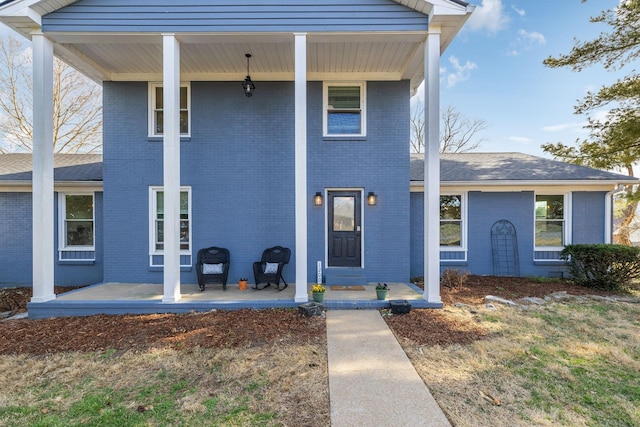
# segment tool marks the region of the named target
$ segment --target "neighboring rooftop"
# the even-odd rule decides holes
[[[441,154],[440,167],[441,182],[457,182],[461,183],[495,181],[520,181],[524,182],[537,181],[605,181],[625,183],[638,182],[637,178],[587,167],[516,152],[495,152],[491,153],[453,153]],[[424,182],[424,154],[418,154],[412,153],[410,160],[410,181]]]
[[[68,182],[73,181],[77,182],[82,181],[102,181],[102,154],[54,154],[54,181],[59,182],[64,181]],[[10,154],[0,154],[0,182],[5,181],[31,181],[32,177],[32,155],[29,153],[14,153]]]

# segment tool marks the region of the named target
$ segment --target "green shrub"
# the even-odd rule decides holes
[[[576,244],[574,245],[567,245],[561,253],[561,257],[568,261],[569,272],[573,281],[577,284],[588,287],[609,290],[618,290],[629,285],[632,280],[640,277],[640,248],[621,245],[607,244]]]

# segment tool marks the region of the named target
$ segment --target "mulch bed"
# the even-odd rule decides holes
[[[29,354],[33,355],[72,351],[91,352],[110,349],[140,351],[154,347],[169,347],[179,349],[198,347],[215,348],[270,345],[279,343],[300,344],[325,342],[326,338],[324,317],[304,317],[296,310],[273,309],[269,310],[245,310],[235,311],[219,311],[203,313],[179,314],[97,316],[34,320],[12,319],[0,323],[0,354]],[[398,337],[411,340],[421,345],[436,345],[464,344],[487,337],[487,333],[482,326],[471,320],[453,316],[445,310],[412,310],[409,314],[384,316]],[[563,290],[576,295],[591,294],[610,295],[611,292],[597,291],[577,286],[569,282],[557,282],[539,283],[526,278],[514,278],[483,276],[469,276],[465,285],[460,288],[442,288],[441,297],[446,307],[458,302],[471,305],[482,305],[484,296],[494,295],[509,299],[516,299],[527,296],[540,297]],[[24,312],[31,295],[31,288],[0,289],[0,311]],[[60,293],[74,288],[55,287],[55,292]]]

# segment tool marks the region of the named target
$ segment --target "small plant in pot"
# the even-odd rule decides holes
[[[376,287],[376,292],[378,301],[379,300],[383,300],[387,299],[389,291],[389,287],[386,283],[380,284],[382,283],[378,283]]]
[[[319,283],[312,286],[312,297],[315,302],[323,302],[323,300],[326,289],[321,283]]]
[[[239,290],[245,290],[247,289],[247,285],[248,279],[246,278],[240,278],[238,283],[239,285]]]

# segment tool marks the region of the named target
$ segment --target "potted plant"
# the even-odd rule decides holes
[[[326,289],[321,283],[319,283],[312,286],[312,297],[315,302],[323,302],[323,300]]]
[[[382,283],[378,283],[376,287],[376,292],[378,301],[379,300],[386,300],[388,296],[389,288],[387,284],[386,283],[380,284]]]
[[[245,290],[247,289],[247,285],[248,279],[246,278],[240,278],[239,281],[239,290]]]

